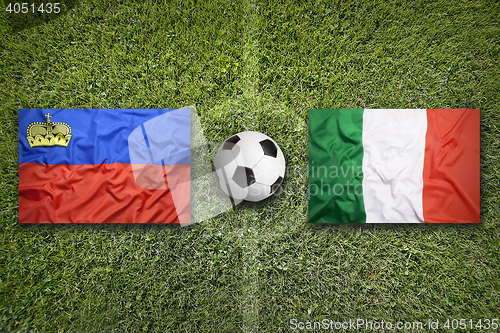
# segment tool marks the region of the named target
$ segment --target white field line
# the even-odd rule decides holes
[[[242,242],[243,252],[245,266],[243,267],[242,296],[240,306],[243,318],[243,332],[259,332],[259,306],[260,284],[257,266],[260,255],[260,251],[258,241],[258,230],[254,225],[257,221],[247,218],[243,225],[243,230],[239,230]],[[258,48],[258,41],[254,39],[252,33],[259,25],[259,20],[256,6],[252,0],[244,0],[244,21],[245,27],[243,38],[244,45],[243,54],[243,93],[244,105],[251,110],[246,110],[251,119],[244,125],[248,130],[252,130],[255,126],[253,111],[257,109],[261,104],[257,90],[258,73],[259,69],[257,54]]]

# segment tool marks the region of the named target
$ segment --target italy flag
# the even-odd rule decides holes
[[[323,109],[309,111],[309,223],[480,223],[480,111],[476,109]]]

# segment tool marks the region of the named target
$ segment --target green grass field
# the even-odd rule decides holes
[[[290,319],[341,321],[360,318],[381,321],[413,321],[500,318],[500,4],[496,1],[271,1],[248,0],[136,1],[85,0],[68,2],[63,15],[29,18],[7,15],[2,7],[0,47],[0,332],[290,332]],[[196,105],[208,140],[216,143],[241,130],[260,130],[278,141],[290,168],[281,194],[259,204],[242,204],[229,212],[190,227],[151,225],[18,225],[18,108],[173,108]],[[481,225],[356,225],[312,226],[307,224],[307,110],[311,108],[481,108]],[[476,328],[459,331],[487,331]]]

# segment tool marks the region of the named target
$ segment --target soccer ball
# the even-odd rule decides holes
[[[252,131],[245,131],[232,136],[223,143],[219,148],[214,160],[214,165],[220,186],[224,192],[236,200],[243,200],[255,202],[260,201],[268,197],[276,191],[282,182],[285,174],[285,161],[284,156],[281,150],[274,140],[267,136],[261,133]]]

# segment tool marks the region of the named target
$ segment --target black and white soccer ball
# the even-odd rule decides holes
[[[223,143],[219,148],[214,160],[214,164],[221,188],[227,194],[236,200],[243,200],[255,202],[263,200],[273,194],[278,188],[283,180],[285,172],[285,161],[284,156],[281,150],[274,140],[260,132],[246,131],[232,136]]]

